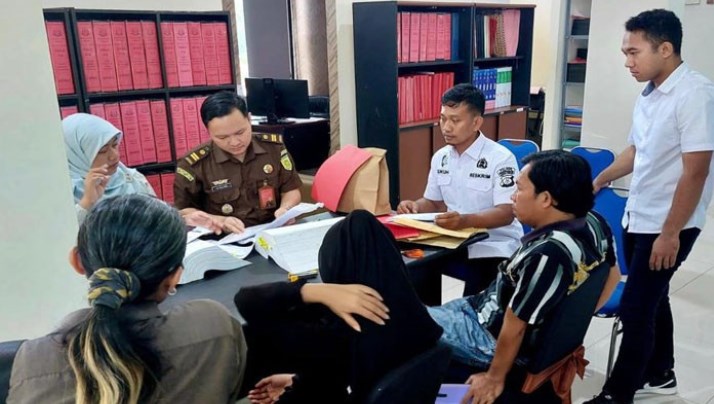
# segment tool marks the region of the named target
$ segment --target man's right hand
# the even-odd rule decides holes
[[[419,213],[418,210],[418,206],[416,202],[414,201],[409,200],[405,200],[401,202],[400,202],[397,208],[397,212],[398,214],[402,214]]]
[[[228,217],[216,216],[214,217],[219,218],[223,231],[227,232],[239,234],[245,232],[245,225],[240,219],[230,216]]]
[[[106,164],[99,167],[90,169],[85,178],[84,183],[84,194],[79,203],[85,210],[89,210],[103,195],[110,178],[108,174],[108,167]]]

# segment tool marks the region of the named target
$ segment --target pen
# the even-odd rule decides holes
[[[296,274],[289,274],[288,277],[288,281],[291,282],[296,282],[300,280],[307,280],[316,278],[318,275],[318,269],[313,269],[315,270],[311,270],[304,272]]]

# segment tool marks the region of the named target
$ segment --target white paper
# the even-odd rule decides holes
[[[217,242],[220,245],[242,242],[249,242],[257,234],[261,231],[281,227],[291,220],[303,214],[314,211],[324,206],[322,203],[313,204],[305,203],[300,203],[287,211],[286,213],[269,223],[253,226],[246,228],[244,232],[239,234],[235,233],[229,234]]]
[[[190,243],[204,235],[212,233],[212,231],[208,229],[203,227],[198,226],[187,232],[187,243]]]
[[[425,213],[407,214],[403,214],[392,216],[390,219],[391,222],[395,218],[405,218],[422,221],[427,222],[434,222],[437,215],[443,214],[440,211],[435,213]]]

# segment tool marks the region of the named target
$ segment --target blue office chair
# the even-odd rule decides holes
[[[523,165],[522,161],[524,157],[530,154],[540,151],[539,146],[534,142],[530,140],[520,139],[499,139],[498,143],[509,149],[513,153],[516,158],[519,169],[521,169]]]
[[[571,149],[571,152],[584,158],[590,165],[592,173],[592,179],[594,179],[606,168],[614,161],[616,156],[614,152],[610,149],[589,147],[578,146]]]
[[[523,158],[530,154],[540,151],[539,146],[534,142],[530,140],[520,139],[502,139],[497,142],[511,151],[516,158],[519,170],[523,168]],[[522,224],[524,234],[529,233],[532,229],[528,225]]]
[[[627,189],[621,189],[609,187],[601,189],[595,197],[595,203],[594,210],[603,216],[610,227],[614,237],[616,245],[617,262],[622,275],[626,276],[628,272],[627,267],[627,262],[624,255],[623,234],[623,230],[621,226],[621,221],[624,214],[627,197],[623,195],[627,193]],[[619,308],[626,281],[621,280],[618,284],[610,299],[594,316],[602,318],[614,318],[611,335],[609,352],[606,375],[609,378],[614,361],[617,336],[622,332],[621,323],[619,317]]]

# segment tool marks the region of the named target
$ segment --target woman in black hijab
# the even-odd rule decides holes
[[[367,211],[355,211],[331,228],[325,236],[319,255],[319,271],[324,284],[296,284],[276,283],[240,289],[234,301],[248,324],[245,331],[249,347],[248,372],[253,381],[277,373],[290,373],[298,376],[279,375],[261,380],[249,396],[255,403],[286,402],[312,402],[319,397],[321,402],[362,402],[376,382],[389,371],[436,344],[442,332],[441,328],[432,320],[410,284],[400,252],[391,233]],[[368,298],[377,296],[389,308],[386,322],[382,313]],[[287,394],[279,395],[286,384],[292,384]],[[352,393],[347,397],[347,385]],[[348,325],[349,319],[357,322]],[[361,315],[353,318],[350,313]]]

